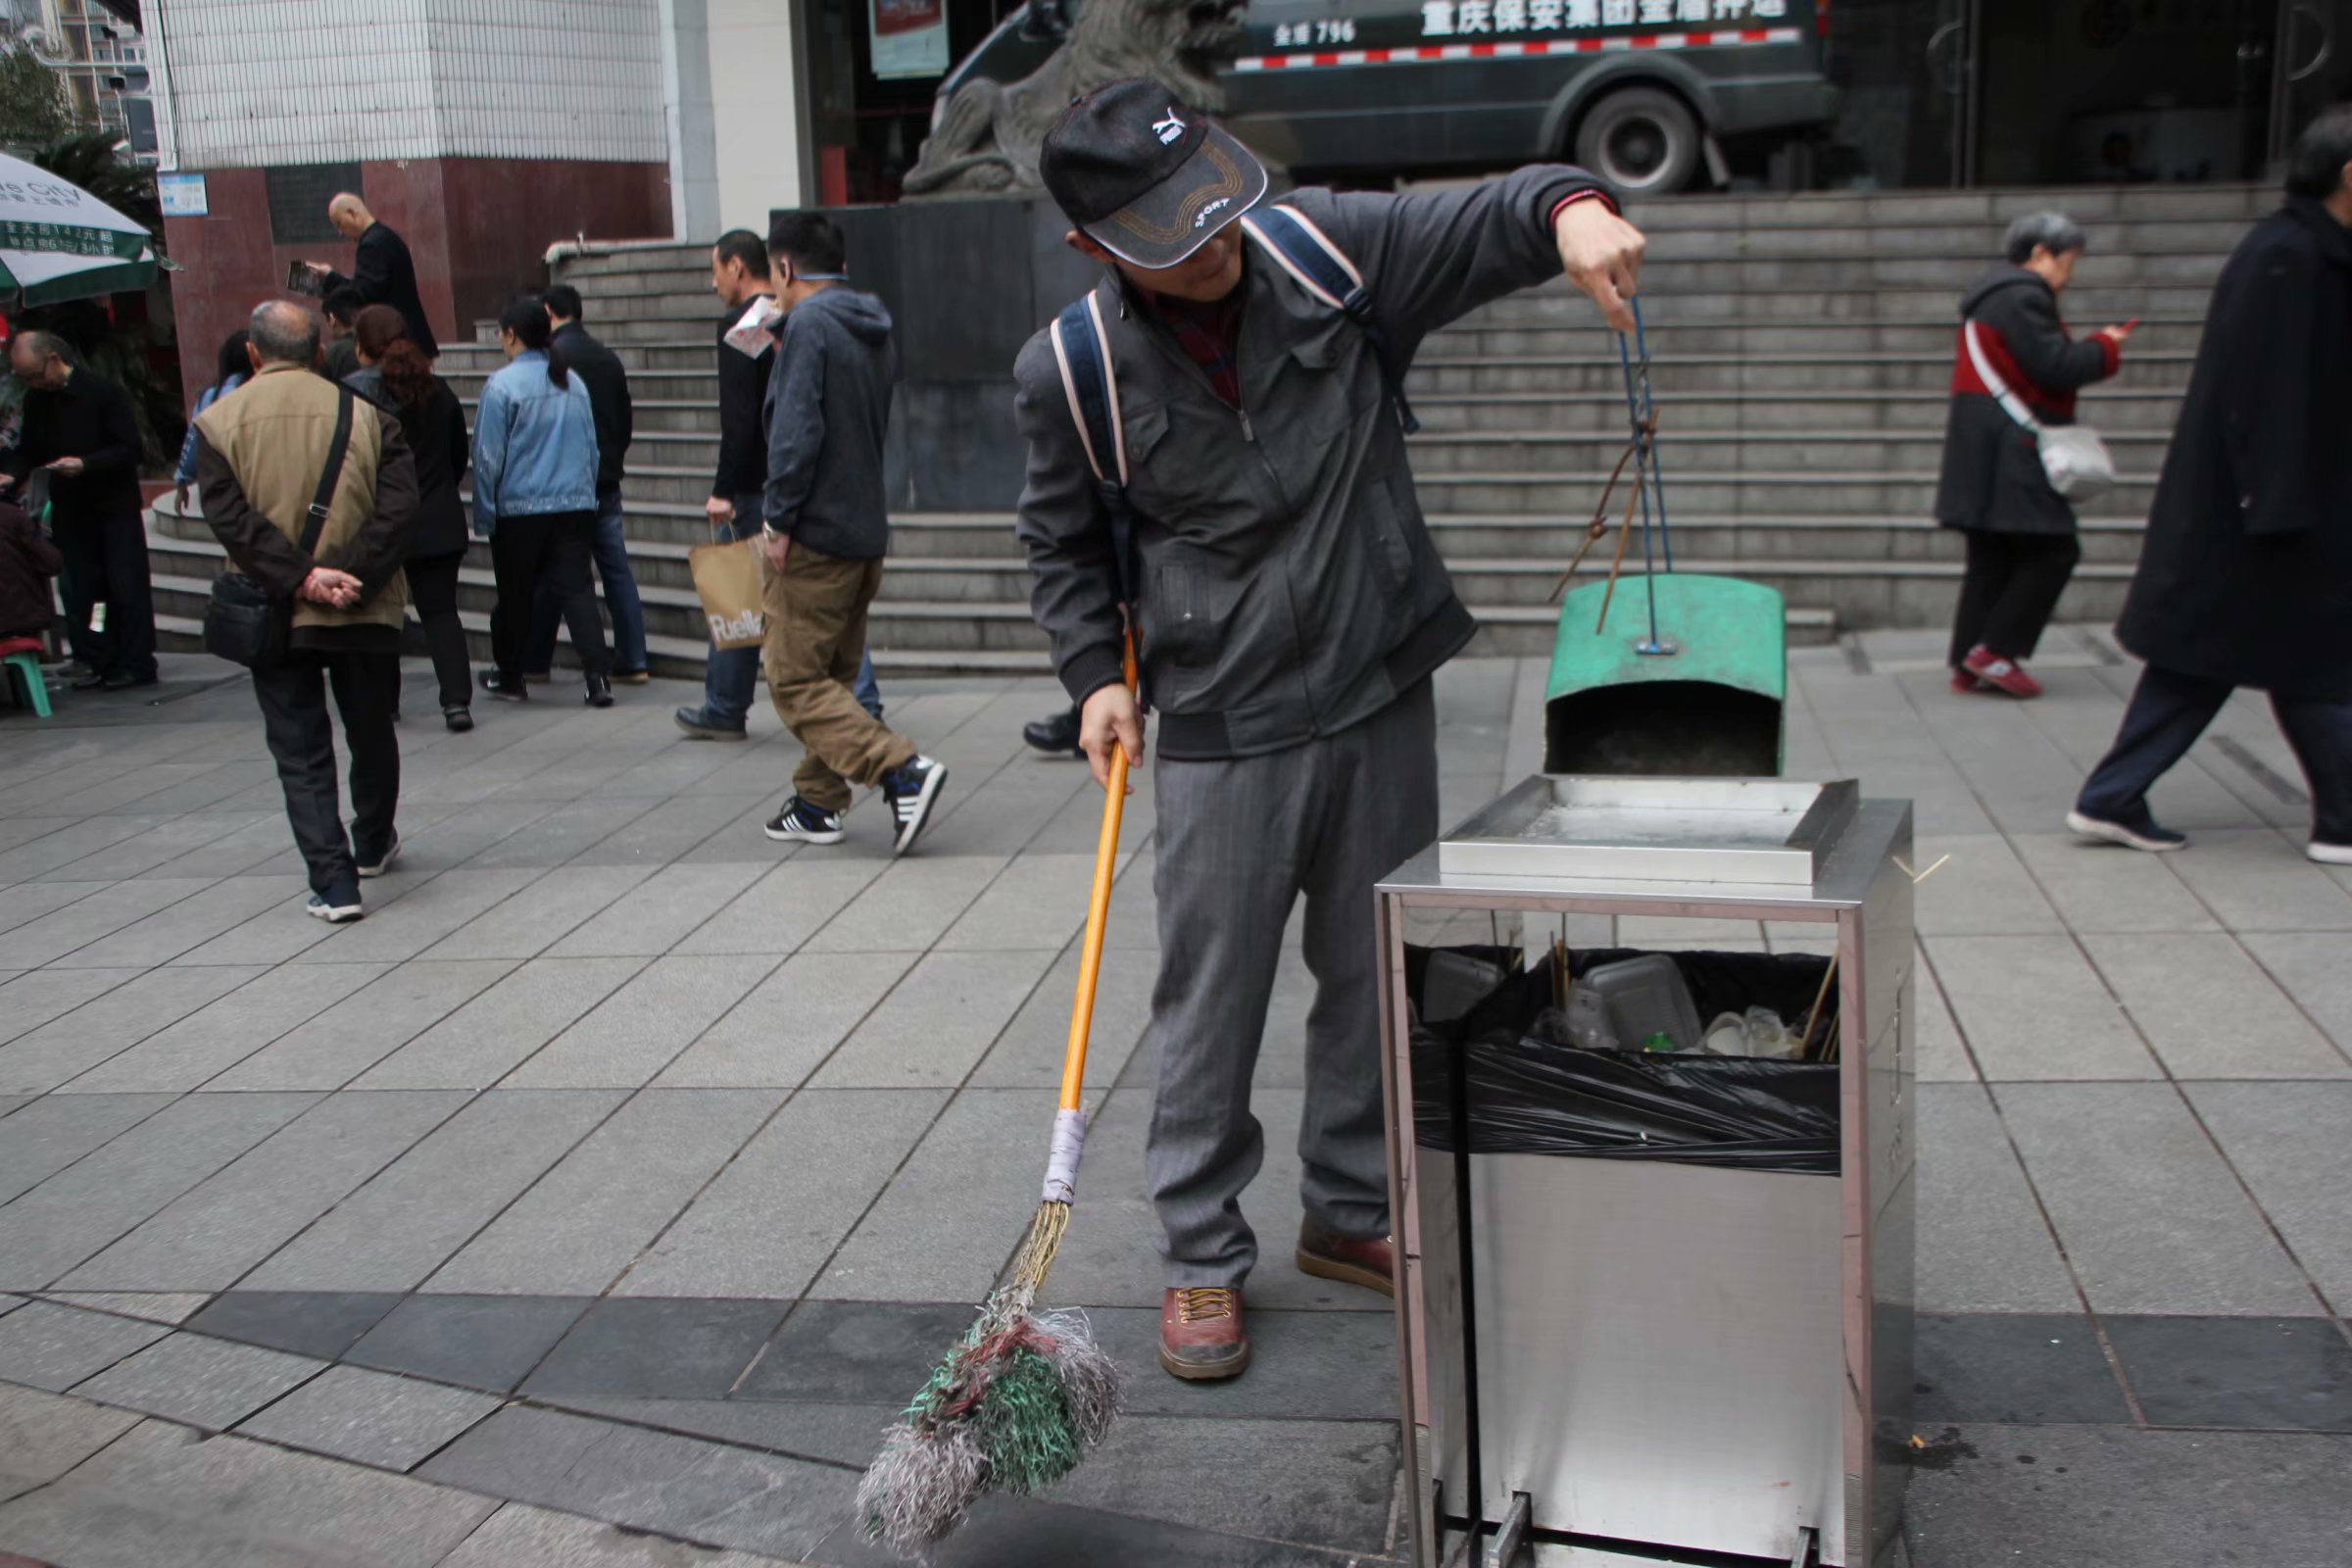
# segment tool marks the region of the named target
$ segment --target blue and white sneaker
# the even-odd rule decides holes
[[[778,815],[764,825],[765,835],[772,840],[806,842],[818,845],[830,845],[840,842],[844,835],[842,814],[816,807],[797,795],[787,802]]]
[[[889,805],[897,832],[893,854],[905,854],[913,846],[926,824],[949,771],[945,765],[918,755],[907,762],[883,774],[880,787]]]
[[[2185,835],[2164,827],[2143,809],[2139,821],[2130,823],[2091,816],[2078,808],[2068,812],[2065,819],[2067,827],[2077,834],[2150,853],[2165,853],[2183,849],[2189,841]]]
[[[309,915],[333,923],[345,923],[363,918],[364,910],[357,885],[336,885],[323,894],[314,892],[309,899],[307,907]]]
[[[403,847],[398,832],[394,831],[384,851],[372,863],[360,863],[356,868],[359,878],[369,879],[380,877],[393,868],[400,857]]]

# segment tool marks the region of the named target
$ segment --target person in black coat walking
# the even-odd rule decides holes
[[[455,391],[432,371],[421,351],[407,337],[405,321],[394,308],[378,305],[366,307],[356,318],[354,339],[361,368],[345,380],[356,391],[396,416],[412,454],[419,495],[404,567],[412,603],[422,627],[435,672],[445,726],[455,733],[472,729],[467,644],[458,611],[458,578],[469,542],[460,489],[470,456],[464,410]]]
[[[2091,774],[2067,821],[2076,832],[2147,850],[2180,849],[2186,838],[2158,824],[2145,799],[2151,784],[2187,753],[2237,686],[2269,691],[2275,715],[2305,771],[2315,811],[2308,856],[2320,863],[2352,864],[2352,106],[2325,112],[2301,136],[2289,160],[2286,206],[2255,226],[2234,251],[2216,284],[2194,368],[2149,516],[2141,561],[2117,630],[2124,647],[2147,662],[2112,750]]]
[[[438,357],[438,346],[419,298],[413,256],[403,237],[375,218],[359,195],[346,191],[333,197],[328,208],[329,221],[343,237],[356,243],[354,272],[349,277],[318,263],[307,264],[311,271],[322,280],[325,293],[346,285],[356,290],[364,304],[387,304],[402,313],[410,340],[429,361]]]
[[[1964,294],[1936,514],[1941,525],[1965,532],[1967,567],[1955,615],[1949,660],[1955,692],[1998,691],[2021,699],[2038,696],[2041,688],[2021,665],[2033,654],[2081,555],[2074,509],[2049,483],[2034,435],[2003,405],[2004,394],[2019,401],[2041,425],[2073,424],[2076,391],[2116,373],[2129,325],[2109,326],[2080,343],[2072,339],[2058,314],[2057,297],[2068,285],[2085,245],[2082,229],[2062,214],[2047,212],[2021,218],[2006,231],[2005,259]]]
[[[552,327],[552,341],[588,388],[599,452],[596,480],[597,521],[591,554],[612,626],[613,681],[646,684],[650,675],[642,599],[628,555],[621,491],[626,452],[634,437],[634,410],[626,370],[616,355],[582,326],[583,302],[576,288],[558,283],[541,296]],[[526,679],[546,679],[551,671],[561,613],[553,588],[543,583],[535,602],[524,665]]]

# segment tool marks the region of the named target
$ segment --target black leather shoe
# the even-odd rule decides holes
[[[99,690],[107,684],[108,677],[93,671],[89,673],[77,676],[71,681],[71,689],[76,691]]]
[[[614,701],[610,680],[607,676],[592,673],[583,676],[584,703],[592,708],[603,709],[612,707]]]
[[[484,669],[477,673],[477,683],[485,693],[504,700],[521,702],[529,700],[527,689],[519,676],[511,679],[495,669]]]
[[[1048,755],[1083,755],[1079,746],[1080,726],[1080,712],[1075,705],[1067,710],[1045,719],[1030,722],[1023,727],[1023,739],[1031,748]]]
[[[465,705],[447,705],[442,710],[446,728],[452,733],[463,733],[473,729],[473,720],[468,707]]]

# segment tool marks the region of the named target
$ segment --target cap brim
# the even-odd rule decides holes
[[[1211,124],[1196,153],[1157,186],[1109,216],[1083,225],[1084,231],[1120,259],[1141,268],[1156,270],[1177,266],[1198,251],[1209,238],[1260,202],[1268,189],[1268,173],[1251,153],[1221,127]]]

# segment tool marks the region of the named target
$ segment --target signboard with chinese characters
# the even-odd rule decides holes
[[[1547,34],[1628,26],[1688,26],[1708,28],[1786,21],[1791,0],[1428,0],[1421,6],[1422,37]]]
[[[868,0],[872,74],[885,79],[942,75],[950,66],[949,32],[945,11],[946,0]]]
[[[156,176],[157,190],[162,214],[166,217],[204,217],[209,215],[209,200],[205,173],[161,173]]]

